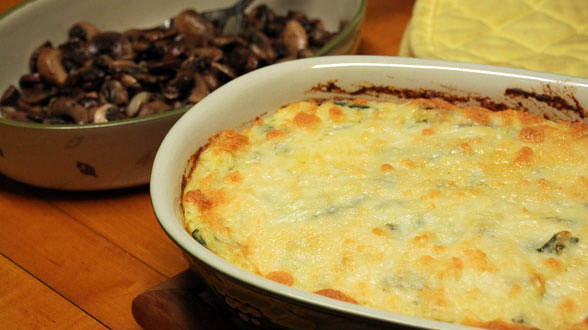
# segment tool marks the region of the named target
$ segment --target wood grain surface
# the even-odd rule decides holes
[[[161,229],[153,213],[147,186],[105,192],[63,192],[39,189],[18,183],[0,175],[0,329],[56,328],[61,329],[98,329],[102,328],[129,329],[140,329],[132,314],[132,302],[135,297],[182,272],[188,266],[180,251]],[[363,28],[359,54],[396,55],[402,35],[412,11],[413,0],[370,0]],[[0,0],[0,12],[5,12],[20,0]]]

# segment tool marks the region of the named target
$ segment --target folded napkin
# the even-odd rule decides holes
[[[588,78],[588,0],[416,0],[412,18],[403,36],[399,56],[428,58],[516,67]]]

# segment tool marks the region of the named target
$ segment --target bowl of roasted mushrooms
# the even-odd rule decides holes
[[[192,1],[182,0],[165,3],[157,1],[91,1],[41,0],[23,2],[0,16],[0,115],[0,173],[8,178],[39,187],[62,190],[101,190],[148,184],[153,160],[158,147],[168,130],[184,113],[214,90],[231,80],[259,68],[286,61],[315,56],[353,53],[356,49],[367,0],[340,0],[335,7],[330,1],[303,0],[295,1],[269,0],[265,1],[207,0]]]

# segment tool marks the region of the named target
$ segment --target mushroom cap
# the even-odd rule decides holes
[[[184,10],[174,18],[173,22],[175,27],[180,34],[194,38],[196,42],[201,44],[206,41],[212,38],[214,34],[214,25],[199,14],[193,10]]]
[[[285,27],[281,35],[282,42],[284,43],[290,55],[296,55],[299,51],[304,49],[308,47],[308,36],[304,28],[301,23],[294,19],[292,19],[287,22]]]
[[[50,46],[41,49],[38,54],[36,63],[36,67],[41,77],[45,80],[53,84],[60,86],[66,82],[68,78],[68,74],[63,65],[61,61],[61,54],[59,50]]]
[[[51,115],[56,116],[62,115],[66,115],[73,119],[76,123],[81,124],[88,122],[88,112],[83,106],[79,104],[73,99],[66,97],[60,96],[51,100],[49,107],[49,111]]]
[[[88,41],[93,38],[97,34],[101,32],[96,26],[89,22],[82,21],[73,25],[70,29],[68,35],[71,38],[78,38],[85,41]]]

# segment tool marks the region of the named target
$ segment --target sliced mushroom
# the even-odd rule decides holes
[[[247,45],[247,41],[243,38],[239,36],[216,36],[211,40],[213,45],[217,47],[225,47],[231,45],[238,45],[245,46]]]
[[[179,74],[172,80],[163,88],[162,93],[165,98],[169,100],[173,100],[178,98],[188,93],[194,84],[194,80],[193,75],[191,71],[182,71],[177,73]]]
[[[62,97],[58,97],[51,100],[49,107],[49,114],[53,116],[59,116],[64,115],[68,116],[73,119],[74,122],[79,124],[88,123],[88,113],[85,108],[70,98]]]
[[[119,60],[115,60],[107,61],[107,64],[108,68],[114,72],[123,72],[131,74],[137,72],[141,71],[141,67],[136,63],[134,61],[125,59],[117,59]]]
[[[0,118],[5,118],[3,119],[22,121],[28,122],[32,122],[33,121],[28,118],[28,116],[27,112],[21,111],[17,111],[14,107],[8,106],[0,106]]]
[[[38,55],[36,65],[38,71],[41,77],[47,81],[53,84],[60,86],[64,84],[67,80],[68,74],[65,69],[61,62],[61,55],[59,50],[52,47],[46,47],[41,49]]]
[[[128,74],[123,74],[120,76],[120,80],[124,87],[125,87],[130,90],[137,90],[141,88],[141,86],[137,80],[137,79],[132,76]]]
[[[174,29],[172,29],[161,27],[157,27],[153,28],[144,30],[141,31],[142,36],[149,41],[152,42],[159,40],[164,39],[170,38],[176,36],[178,31]]]
[[[151,93],[146,91],[142,91],[144,92],[137,93],[131,100],[125,110],[126,114],[129,118],[135,117],[137,114],[140,108],[144,103],[148,102],[151,97]]]
[[[320,20],[310,20],[302,12],[292,12],[282,16],[276,15],[266,4],[255,8],[243,17],[242,28],[238,36],[222,36],[222,29],[193,10],[185,10],[162,26],[145,29],[130,29],[123,32],[103,32],[89,22],[79,22],[70,27],[68,40],[55,47],[48,41],[36,49],[29,59],[30,73],[22,75],[19,81],[20,95],[14,86],[8,89],[0,99],[0,106],[15,108],[10,117],[38,122],[59,123],[78,121],[84,115],[74,112],[82,108],[91,113],[87,120],[109,121],[131,116],[145,115],[180,107],[188,106],[202,99],[206,94],[239,75],[271,63],[312,55],[322,42],[326,42],[332,35],[325,30]],[[66,105],[71,105],[58,97],[71,99],[74,118],[67,114],[52,114],[65,112]],[[104,103],[111,104],[108,108],[100,108]],[[151,93],[147,100],[142,92]]]
[[[202,75],[198,73],[194,73],[194,84],[195,84],[191,91],[189,97],[188,95],[188,100],[193,103],[197,103],[207,95],[209,94],[209,91],[206,83]]]
[[[121,40],[122,34],[117,32],[102,32],[97,34],[90,40],[88,48],[89,52],[93,54],[107,54],[119,59],[123,52]]]
[[[70,38],[77,38],[85,41],[89,41],[91,39],[101,31],[98,28],[89,22],[82,21],[75,24],[71,27],[68,34]]]
[[[106,72],[103,70],[95,66],[86,66],[72,73],[71,79],[73,84],[75,84],[81,88],[88,91],[96,90],[101,86],[105,76],[106,76]]]
[[[331,33],[328,32],[321,21],[315,20],[312,25],[309,36],[309,43],[320,46],[325,44],[329,41],[331,37]]]
[[[19,80],[19,86],[22,88],[30,88],[41,83],[42,83],[40,76],[38,72],[34,72],[36,73],[31,73],[23,75],[21,77]]]
[[[193,38],[196,42],[201,44],[208,40],[212,38],[214,34],[214,27],[212,23],[193,10],[184,10],[174,18],[173,23],[175,27],[179,33]]]
[[[46,42],[42,44],[34,50],[29,59],[29,69],[31,73],[37,72],[37,62],[38,56],[41,50],[48,47],[52,47],[52,46],[51,42],[47,41]]]
[[[239,74],[242,74],[253,70],[259,67],[260,63],[259,59],[249,48],[241,47],[235,47],[227,54],[226,59],[228,64],[237,70]]]
[[[198,48],[194,48],[191,52],[191,55],[200,58],[208,59],[214,62],[221,60],[223,56],[223,52],[220,48],[214,47],[196,47]]]
[[[211,67],[221,72],[227,76],[232,79],[235,78],[236,78],[237,75],[235,71],[230,66],[216,62],[212,62],[214,63],[211,63]]]
[[[100,105],[99,99],[96,95],[92,95],[88,93],[78,101],[78,103],[87,109],[91,109],[96,107]]]
[[[19,99],[17,100],[25,103],[29,105],[34,105],[42,103],[55,94],[55,90],[41,88],[37,87],[31,88],[23,88]]]
[[[205,82],[207,86],[209,91],[212,91],[216,89],[220,86],[220,83],[217,77],[211,72],[207,71],[202,75]]]
[[[92,57],[88,50],[86,46],[86,42],[79,39],[69,39],[68,41],[58,46],[59,51],[60,50],[62,58],[62,63],[66,71],[70,71],[80,67],[83,67]]]
[[[292,19],[287,22],[285,27],[281,35],[281,40],[285,45],[290,55],[296,55],[300,51],[308,47],[308,36],[303,26],[296,19]]]
[[[78,102],[83,98],[86,96],[86,92],[82,89],[78,87],[71,87],[66,90],[65,89],[61,91],[62,95],[66,96],[73,99],[77,102]]]
[[[308,48],[306,48],[301,50],[300,50],[297,55],[298,58],[306,58],[311,57],[314,55],[314,51]]]
[[[249,46],[253,53],[264,60],[268,63],[272,63],[277,56],[276,52],[274,49],[270,40],[267,36],[262,33],[258,31],[254,31],[249,34],[249,39],[250,37],[252,43]]]
[[[15,105],[17,101],[20,96],[20,93],[16,87],[12,85],[10,85],[8,89],[5,91],[0,99],[0,105],[6,106],[10,106]]]
[[[16,110],[14,107],[10,106],[0,106],[0,118],[6,118],[16,111]]]
[[[265,4],[257,6],[250,11],[246,16],[247,20],[246,21],[250,23],[254,29],[261,29],[269,23],[275,21],[276,17],[275,13]]]
[[[109,121],[107,115],[109,111],[113,111],[113,109],[115,109],[114,105],[110,104],[105,104],[96,108],[92,109],[91,116],[92,122],[95,123],[104,123]]]
[[[208,59],[201,58],[192,56],[190,56],[182,63],[178,71],[184,72],[188,72],[192,73],[198,71],[202,71],[209,67],[210,60]]]
[[[127,91],[121,82],[117,80],[112,79],[106,81],[102,86],[100,91],[100,95],[106,102],[115,104],[116,105],[123,105],[129,103],[129,96]]]
[[[171,73],[173,74],[182,63],[182,59],[178,57],[166,54],[160,59],[151,60],[146,63],[149,72],[157,74]]]
[[[172,107],[168,104],[160,100],[156,100],[144,104],[141,106],[139,111],[137,115],[138,117],[142,117],[171,110]]]
[[[187,51],[188,47],[182,43],[175,41],[169,44],[167,48],[167,54],[176,57],[181,56],[187,53]]]
[[[138,81],[145,84],[156,84],[159,82],[159,78],[156,76],[149,73],[141,72],[139,72],[132,75]]]

